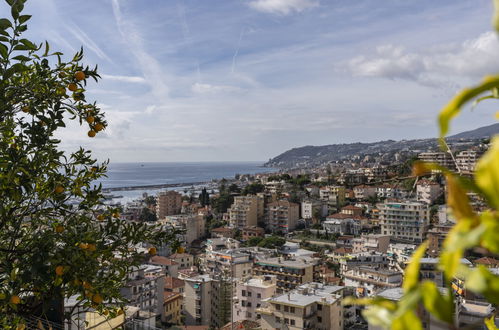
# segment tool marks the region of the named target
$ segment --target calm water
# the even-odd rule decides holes
[[[275,171],[275,169],[262,167],[263,162],[184,162],[180,163],[110,163],[108,169],[107,177],[100,180],[104,188],[141,186],[146,185],[184,183],[203,182],[207,182],[213,179],[223,179],[221,178],[233,179],[236,174],[245,174],[266,173]],[[116,202],[124,202],[139,197],[145,192],[152,194],[158,193],[159,189],[148,189],[144,190],[122,191],[113,191],[113,195],[121,195],[125,197],[113,200]],[[183,190],[185,187],[179,187],[174,190]]]

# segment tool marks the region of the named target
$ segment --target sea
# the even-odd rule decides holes
[[[203,182],[209,182],[223,178],[230,179],[234,179],[237,174],[247,174],[268,173],[277,171],[278,169],[263,167],[263,162],[253,161],[255,162],[155,162],[133,163],[117,163],[109,162],[107,176],[96,182],[102,184],[103,188],[124,188],[163,184],[186,184],[181,186],[169,188],[154,188],[114,190],[110,192],[109,202],[115,204],[119,203],[124,204],[140,197],[145,193],[150,195],[154,195],[160,191],[169,190],[175,190],[185,194],[195,193],[203,187],[191,185],[192,183]],[[216,183],[208,186],[208,189],[216,187]]]

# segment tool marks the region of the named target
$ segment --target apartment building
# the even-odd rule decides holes
[[[339,330],[344,328],[344,322],[343,307],[341,303],[344,287],[324,285],[319,283],[312,282],[300,286],[294,290],[284,294],[268,299],[266,308],[261,308],[256,311],[261,314],[261,329],[265,330],[278,329],[287,329],[291,330],[306,329],[329,330]]]
[[[267,307],[266,299],[271,298],[276,292],[277,279],[275,275],[264,276],[254,277],[247,280],[238,282],[236,286],[236,299],[233,304],[233,316],[234,321],[250,320],[255,321],[260,320],[260,315],[256,312],[257,308],[263,308]]]
[[[317,215],[321,217],[327,216],[328,212],[328,208],[327,203],[323,202],[324,201],[312,200],[305,200],[301,202],[301,218],[309,220],[313,218]]]
[[[163,307],[164,309],[164,317],[161,321],[169,325],[182,325],[182,318],[183,294],[174,292],[164,292],[164,303]]]
[[[244,280],[251,277],[253,262],[250,258],[249,254],[232,250],[207,250],[205,256],[202,260],[204,270],[209,273],[215,275],[222,275],[236,279]]]
[[[370,234],[366,235],[362,235],[360,238],[356,238],[352,240],[353,253],[368,252],[375,252],[386,253],[388,249],[390,242],[390,236],[386,235],[374,234]]]
[[[377,269],[372,267],[366,267],[363,266],[350,269],[343,273],[345,282],[345,286],[356,287],[356,295],[360,297],[367,296],[372,296],[384,289],[398,287],[402,284],[403,274],[400,272],[382,268]]]
[[[355,198],[355,199],[360,200],[365,200],[371,197],[373,197],[377,195],[377,190],[375,186],[361,185],[353,187],[353,190]]]
[[[319,196],[320,200],[328,203],[328,204],[337,206],[342,205],[345,203],[345,187],[343,186],[324,186],[326,187],[321,187],[319,191]]]
[[[456,162],[459,172],[463,174],[473,174],[477,163],[479,159],[482,155],[484,151],[478,150],[464,150],[457,153],[456,158]]]
[[[182,269],[189,268],[193,266],[194,266],[194,256],[190,254],[186,253],[176,253],[171,255],[167,258],[169,258],[178,264],[178,269]]]
[[[158,219],[162,219],[166,216],[180,214],[182,206],[182,195],[175,191],[167,191],[158,193],[157,197],[156,212]]]
[[[149,318],[156,318],[156,316],[164,314],[163,307],[165,276],[161,267],[152,265],[142,265],[138,267],[135,267],[128,277],[128,280],[124,286],[120,290],[123,297],[129,301],[129,305],[137,307],[143,312],[143,314],[147,313]]]
[[[448,152],[423,152],[418,155],[419,160],[420,160],[424,162],[435,163],[441,166],[454,170],[455,168],[455,163],[450,153]],[[438,171],[433,171],[436,172],[440,172]]]
[[[273,232],[278,232],[286,234],[294,230],[296,227],[297,222],[299,218],[299,205],[285,200],[282,200],[274,202],[268,204],[266,209],[265,216],[265,221],[267,228]]]
[[[263,209],[264,199],[257,196],[251,195],[246,196],[238,196],[234,197],[234,201],[232,205],[228,211],[229,217],[229,222],[231,227],[241,229],[245,227],[252,226],[257,226],[258,220],[258,211]]]
[[[419,243],[423,241],[429,224],[429,210],[427,204],[420,202],[400,202],[396,203],[388,203],[378,204],[377,206],[379,210],[379,222],[381,226],[381,234],[390,236],[396,238]]]
[[[316,273],[318,263],[318,259],[309,257],[279,258],[266,258],[255,261],[253,268],[253,274],[257,276],[276,275],[277,277],[277,292],[279,293],[291,290],[302,284],[313,281],[318,276]]]
[[[419,180],[416,185],[416,194],[417,200],[427,204],[431,204],[442,194],[442,190],[439,183],[425,179],[423,180]]]

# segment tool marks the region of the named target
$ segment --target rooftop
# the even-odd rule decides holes
[[[280,258],[272,258],[262,259],[255,262],[255,263],[260,265],[281,266],[291,268],[303,269],[311,266],[317,264],[317,259],[309,257],[303,256],[299,257],[290,259]]]
[[[274,303],[282,303],[292,305],[305,307],[313,303],[323,303],[332,304],[341,298],[340,292],[345,288],[342,286],[325,285],[320,283],[312,282],[300,286],[288,293],[270,299],[267,301]]]

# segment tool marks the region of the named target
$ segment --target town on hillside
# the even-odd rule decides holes
[[[361,316],[362,306],[349,306],[342,303],[345,297],[383,297],[396,302],[403,294],[404,271],[419,244],[427,240],[430,246],[421,262],[420,277],[432,281],[439,287],[444,287],[444,277],[437,265],[442,243],[455,221],[446,204],[446,178],[436,170],[423,177],[416,177],[411,172],[412,163],[417,160],[439,164],[467,176],[473,173],[477,160],[488,149],[488,141],[481,140],[453,145],[449,152],[430,150],[407,150],[395,153],[370,155],[357,155],[312,167],[287,169],[272,173],[252,175],[238,175],[234,178],[218,180],[215,187],[180,192],[172,190],[161,192],[154,196],[146,194],[140,199],[122,206],[121,218],[131,222],[144,222],[161,225],[164,230],[176,230],[178,241],[157,247],[157,254],[153,256],[147,253],[149,245],[138,246],[144,251],[144,263],[132,273],[122,292],[129,302],[126,312],[126,323],[151,328],[194,329],[377,329]],[[455,317],[459,327],[474,326],[494,313],[494,307],[483,298],[468,291],[459,278],[454,278],[452,285],[456,307]],[[478,250],[472,250],[460,262],[471,266],[482,265],[499,274],[499,261]],[[439,322],[422,308],[418,312],[426,329],[438,328]],[[478,211],[485,209],[485,203],[476,195],[468,194],[473,206]]]

